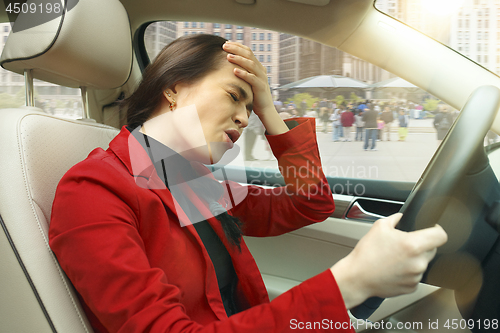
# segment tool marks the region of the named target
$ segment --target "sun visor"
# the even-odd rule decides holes
[[[27,1],[28,8],[36,8],[34,13],[29,11],[20,13],[7,40],[2,54],[0,58],[0,65],[6,69],[21,74],[27,69],[32,69],[34,78],[60,85],[76,88],[82,86],[100,89],[109,89],[122,86],[127,80],[130,74],[132,66],[132,41],[128,16],[119,0],[66,0],[66,7],[61,6],[60,15],[55,15],[52,9],[52,16],[43,16],[40,12],[48,2],[40,0]]]

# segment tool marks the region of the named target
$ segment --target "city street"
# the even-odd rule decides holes
[[[419,177],[425,168],[439,144],[436,137],[436,133],[432,125],[433,119],[411,119],[408,136],[404,142],[398,141],[398,127],[393,125],[391,136],[391,141],[378,141],[376,147],[376,151],[364,151],[363,146],[364,142],[332,142],[332,133],[322,133],[321,125],[317,126],[317,138],[324,171],[327,176],[401,181],[415,182]],[[254,147],[253,154],[257,161],[245,161],[244,164],[252,167],[277,168],[276,159],[268,160],[272,154],[267,150],[264,140],[258,138]],[[244,148],[244,134],[238,142],[239,146]],[[351,133],[351,138],[354,139],[354,133]],[[242,165],[242,161],[234,163]]]

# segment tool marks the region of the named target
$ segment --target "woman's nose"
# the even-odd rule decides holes
[[[234,121],[237,125],[238,127],[245,128],[248,124],[248,113],[246,109],[242,110],[244,111],[239,111],[235,116]]]

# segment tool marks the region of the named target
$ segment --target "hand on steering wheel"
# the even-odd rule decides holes
[[[493,86],[483,86],[475,90],[463,108],[458,118],[443,141],[400,211],[403,215],[396,228],[406,232],[432,227],[439,223],[447,233],[449,238],[448,243],[439,249],[436,257],[430,264],[422,280],[424,282],[453,289],[462,289],[480,274],[481,263],[490,251],[498,237],[497,231],[485,222],[492,208],[500,198],[500,187],[484,152],[483,140],[493,121],[500,106],[500,90]],[[368,299],[359,318],[366,318],[373,313],[383,299]]]

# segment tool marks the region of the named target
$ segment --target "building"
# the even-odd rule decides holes
[[[177,22],[169,21],[161,21],[150,24],[146,29],[144,35],[144,39],[146,50],[150,59],[154,59],[161,49],[177,38]]]
[[[376,7],[382,11],[404,22],[422,32],[447,45],[494,72],[500,75],[500,0],[464,0],[456,2],[456,8],[450,8],[449,16],[433,12],[428,8],[426,8],[421,0],[408,0],[404,2],[397,0],[377,0]]]
[[[283,85],[313,76],[324,75],[340,75],[350,77],[369,83],[377,82],[391,77],[389,73],[378,67],[356,57],[341,51],[336,48],[327,46],[323,44],[288,34],[280,34],[280,39],[279,68],[280,72],[279,83]]]
[[[177,38],[184,35],[204,33],[217,35],[225,38],[231,41],[235,41],[250,47],[259,61],[263,64],[266,69],[270,87],[274,88],[279,85],[279,74],[278,70],[279,58],[279,34],[273,31],[255,28],[227,24],[195,22],[177,22]]]
[[[22,76],[0,68],[0,93],[7,93],[13,95],[17,93],[19,89],[24,88],[24,77]],[[6,42],[11,29],[11,23],[2,23],[0,26],[0,50],[3,50],[4,46]]]
[[[465,0],[461,9],[453,15],[451,21],[450,46],[464,54],[466,56],[494,72],[500,75],[500,1],[496,0]]]

